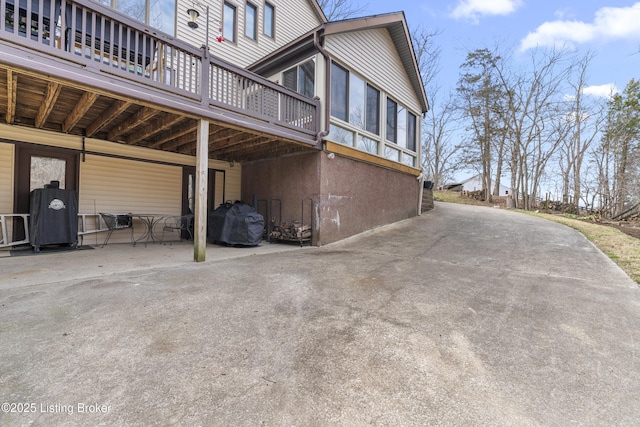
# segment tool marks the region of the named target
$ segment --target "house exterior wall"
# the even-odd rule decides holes
[[[377,142],[377,155],[381,157],[387,157],[387,146],[393,156],[398,157],[395,161],[418,168],[420,164],[421,136],[421,104],[410,82],[405,69],[387,29],[383,28],[349,32],[327,36],[325,40],[325,48],[330,55],[332,60],[380,91],[379,134],[375,135],[369,133],[354,125],[332,117],[331,123],[340,128],[356,135],[352,143],[342,141],[330,134],[326,139],[360,148],[358,138],[361,136]],[[387,141],[385,124],[387,111],[386,104],[388,98],[398,103],[399,108],[405,108],[416,117],[416,152],[405,148],[404,144]],[[317,69],[324,69],[324,65],[320,65]]]
[[[302,198],[313,198],[313,243],[319,245],[331,243],[381,225],[387,224],[417,215],[419,192],[419,183],[413,175],[381,167],[338,155],[330,159],[325,152],[319,152],[247,164],[243,169],[243,200],[251,201],[255,195],[257,199],[267,200],[278,199],[282,201],[282,221],[300,220],[302,213]],[[303,224],[308,223],[306,211]]]
[[[369,81],[402,103],[420,117],[421,106],[411,85],[391,37],[387,29],[371,29],[327,36],[325,40],[325,48],[334,58],[362,76]]]
[[[321,234],[319,238],[321,245],[339,240],[376,227],[416,216],[418,212],[419,183],[414,175],[384,168],[338,155],[331,159],[324,152],[320,154],[321,164],[321,192],[317,209]]]
[[[199,0],[200,3],[209,5],[210,20],[209,29],[210,53],[238,66],[245,67],[316,27],[321,23],[308,1],[290,0],[270,0],[269,3],[275,6],[275,39],[268,37],[263,33],[264,13],[264,0],[258,0],[251,3],[258,7],[258,22],[257,41],[244,36],[245,26],[245,1],[226,0],[236,7],[238,18],[238,28],[237,43],[226,41],[219,43],[214,39],[219,33],[220,22],[222,22],[223,1]],[[176,37],[196,47],[202,46],[206,39],[205,9],[198,7],[200,15],[198,19],[199,27],[195,30],[188,27],[186,10],[193,7],[193,3],[189,1],[178,1]]]
[[[304,219],[302,209],[302,199],[311,198],[315,203],[320,192],[319,152],[310,153],[272,159],[243,165],[242,176],[242,200],[251,204],[254,199],[268,202],[270,209],[269,217],[264,220],[270,222],[272,217],[276,217],[276,225],[285,222],[289,224],[294,221],[299,221],[304,224],[312,225],[315,234],[317,234],[317,220],[310,210],[309,204],[305,205]]]
[[[4,212],[8,213],[12,212],[13,202],[14,163],[13,161],[14,157],[14,145],[0,142],[0,212]]]
[[[86,155],[79,165],[79,214],[96,214],[100,212],[131,213],[151,213],[177,215],[181,213],[182,193],[182,166],[194,166],[195,159],[189,156],[87,138],[85,142]],[[82,138],[15,126],[0,125],[0,135],[8,140],[82,151]],[[0,143],[0,213],[13,213],[13,200],[15,152],[14,143]],[[242,166],[237,164],[232,167],[226,162],[210,160],[209,168],[220,170],[216,174],[215,200],[222,202],[224,198],[234,200],[241,198],[241,184]],[[105,234],[99,233],[85,237],[84,242],[88,244],[100,244]],[[129,234],[123,233],[113,233],[110,242],[129,242]],[[90,217],[87,229],[93,229],[96,225]],[[134,228],[142,231],[142,224],[134,223]]]

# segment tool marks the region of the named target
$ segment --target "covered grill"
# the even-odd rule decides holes
[[[77,191],[61,189],[55,185],[33,190],[30,195],[30,242],[35,252],[39,252],[40,246],[58,244],[77,245],[78,215],[78,200]]]
[[[264,217],[256,211],[254,207],[248,204],[242,202],[230,203],[228,202],[223,204],[215,210],[209,213],[208,220],[208,228],[207,233],[208,241],[212,243],[224,243],[230,245],[235,245],[254,246],[259,245],[262,239],[264,231]]]

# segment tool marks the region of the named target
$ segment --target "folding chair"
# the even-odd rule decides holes
[[[135,243],[133,231],[133,220],[131,214],[118,214],[100,213],[101,218],[103,219],[109,231],[102,245],[103,248],[106,245],[112,234],[116,230],[126,229],[130,229],[131,233],[131,242],[135,247]]]
[[[164,236],[166,230],[172,232],[177,231],[179,235],[181,241],[185,233],[189,236],[189,240],[193,240],[193,223],[194,215],[188,214],[189,215],[177,216],[172,216],[165,218],[163,227],[161,241],[165,243]]]

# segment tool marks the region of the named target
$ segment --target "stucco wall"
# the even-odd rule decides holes
[[[414,176],[365,163],[336,155],[333,159],[329,159],[324,151],[244,165],[242,178],[243,186],[243,201],[252,202],[254,195],[263,200],[282,199],[282,221],[299,220],[301,215],[301,199],[310,196],[314,203],[313,218],[314,236],[313,243],[321,245],[336,241],[378,226],[408,218],[417,215],[419,191],[419,183]],[[309,221],[305,217],[304,224]]]

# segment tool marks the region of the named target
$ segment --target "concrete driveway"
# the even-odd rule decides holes
[[[115,246],[69,254],[0,258],[0,422],[1,426],[103,425],[266,426],[453,425],[499,426],[640,425],[640,292],[637,285],[577,232],[556,223],[504,210],[437,203],[435,211],[320,248],[265,249],[193,264],[189,248],[163,248],[180,255],[168,261],[160,255],[162,248],[120,248],[124,259],[99,266],[88,257],[105,259]],[[146,250],[151,259],[125,262],[131,249]]]

